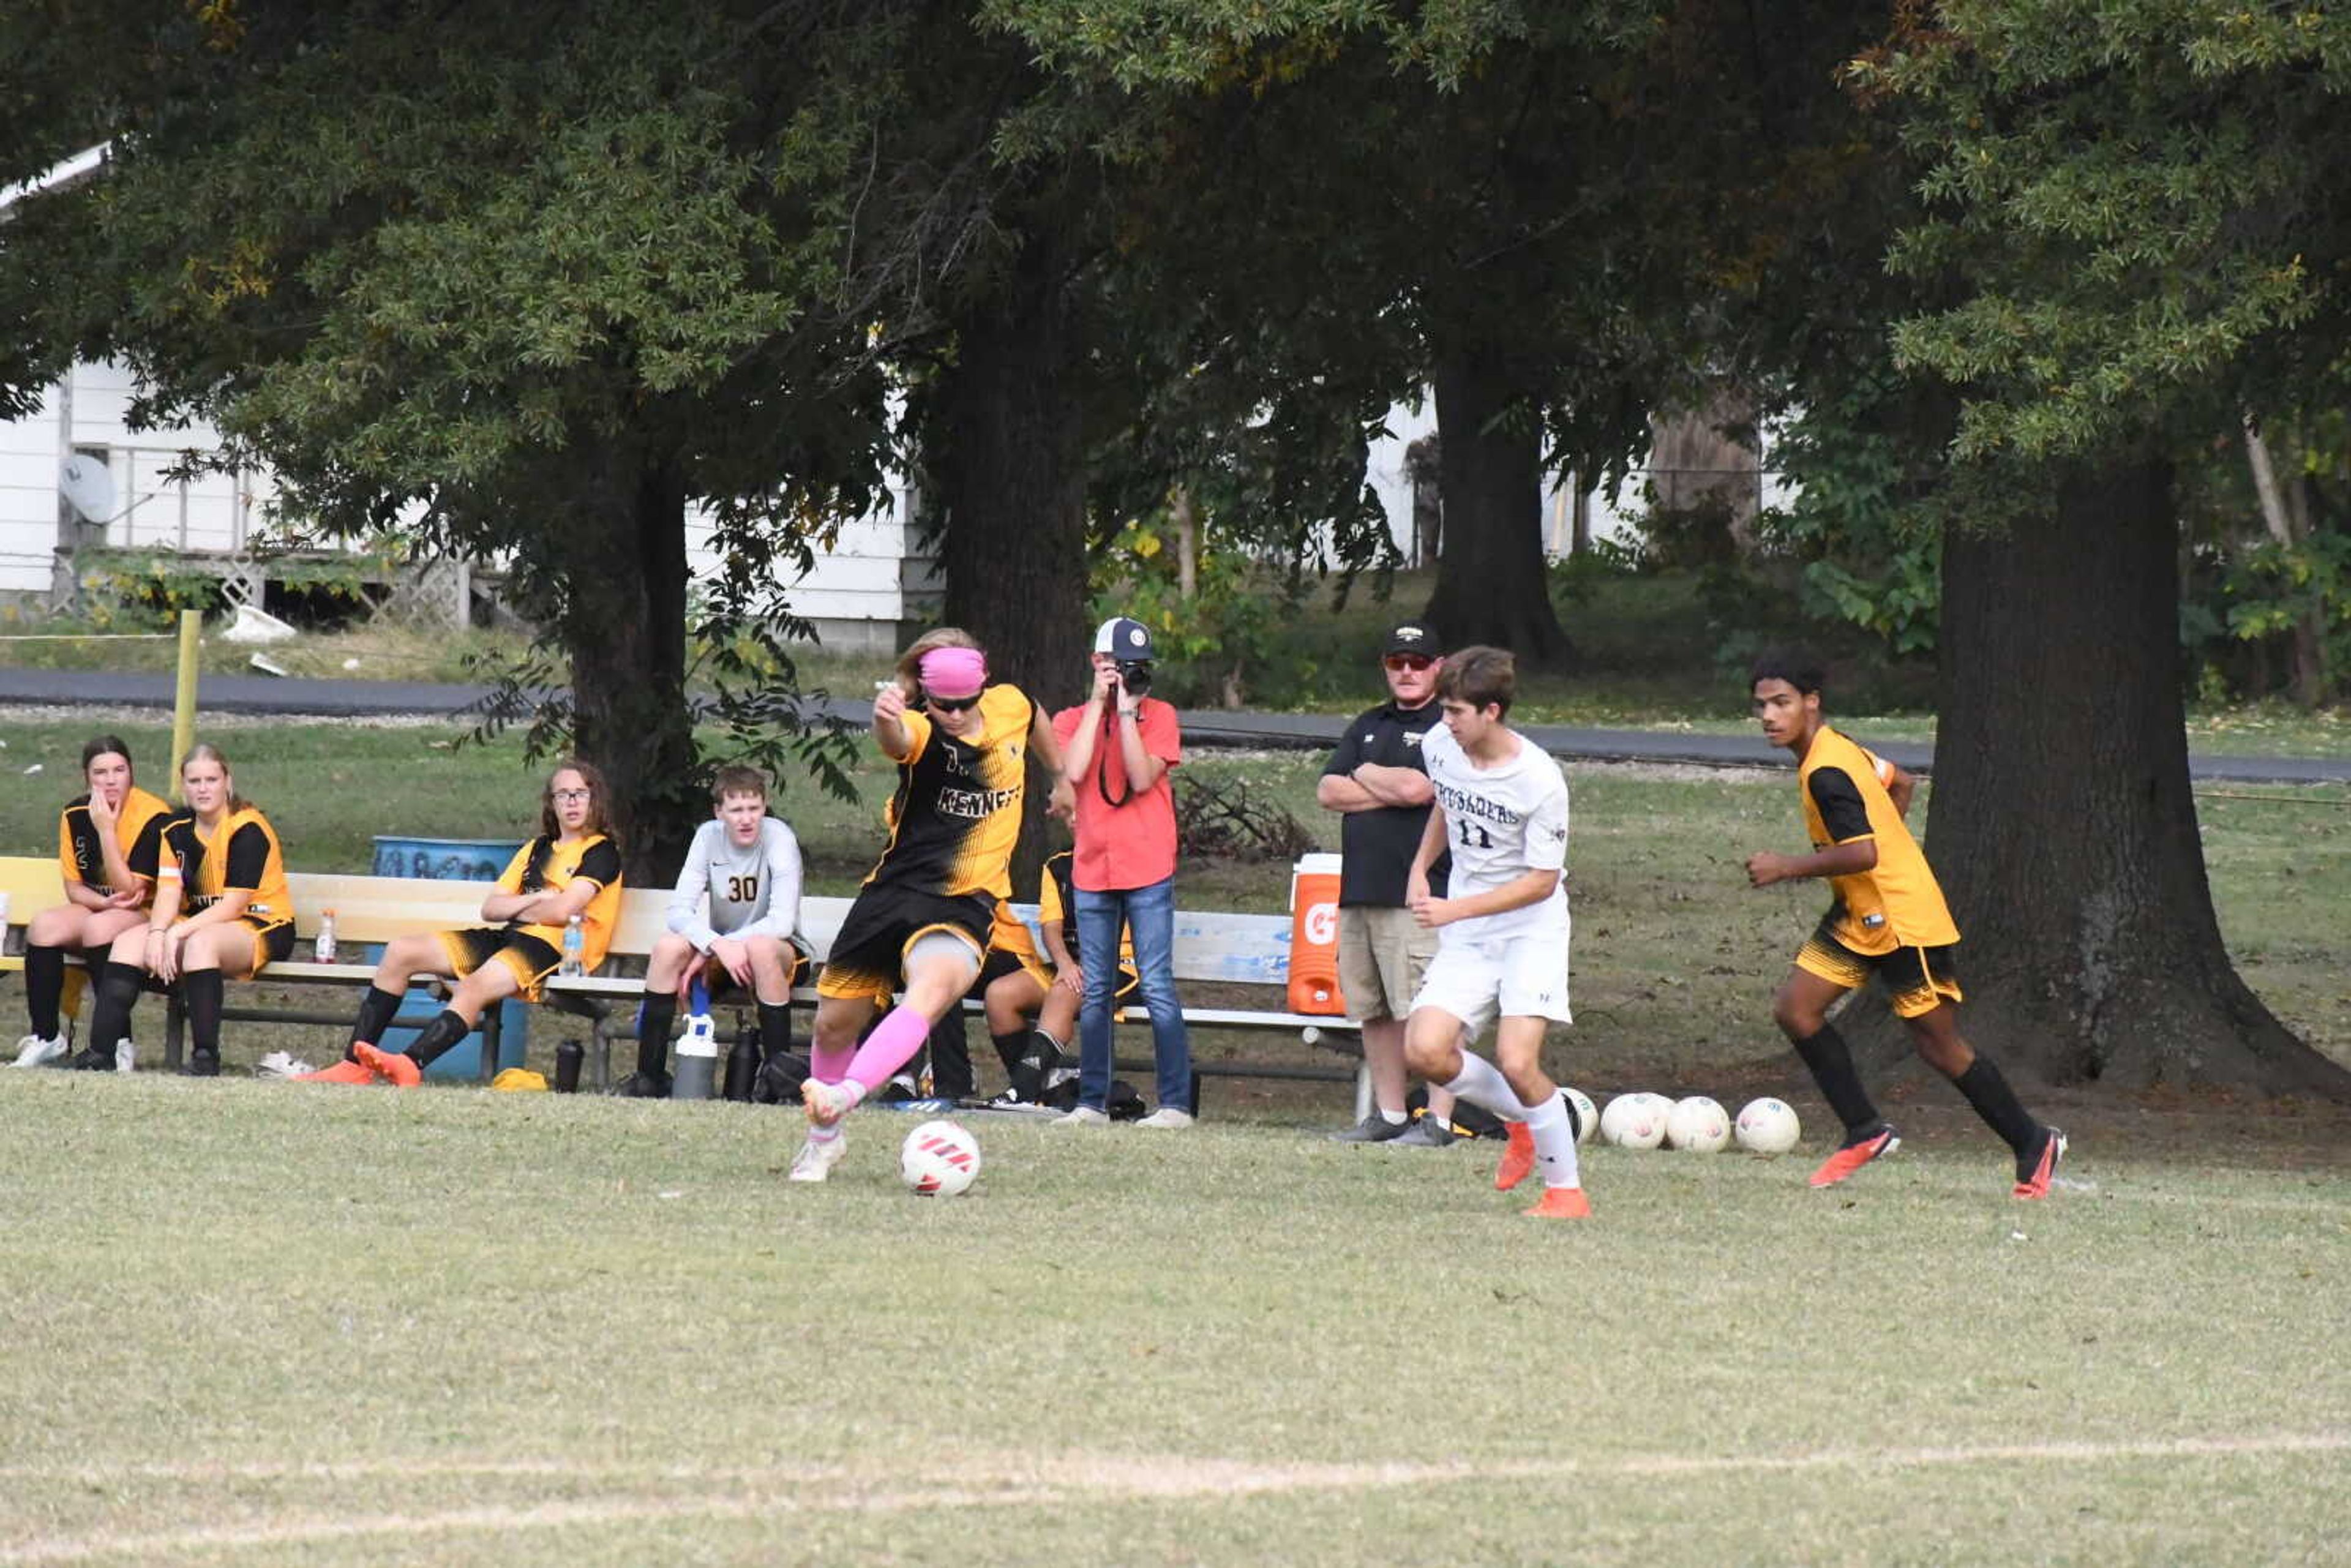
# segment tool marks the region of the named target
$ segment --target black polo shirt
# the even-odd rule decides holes
[[[1342,814],[1342,904],[1401,907],[1405,903],[1406,876],[1425,828],[1430,806],[1390,807]],[[1369,710],[1352,720],[1325,768],[1325,775],[1350,775],[1363,763],[1424,770],[1420,750],[1421,737],[1442,720],[1442,705],[1433,699],[1416,710],[1400,710],[1392,702]],[[1441,895],[1449,873],[1449,857],[1441,855],[1430,872],[1430,887]]]

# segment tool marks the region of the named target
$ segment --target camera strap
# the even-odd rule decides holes
[[[1104,704],[1107,710],[1106,734],[1102,739],[1108,744],[1098,744],[1095,769],[1097,790],[1102,800],[1113,810],[1122,808],[1134,797],[1131,778],[1125,780],[1122,794],[1113,800],[1109,790],[1107,781],[1110,748],[1120,744],[1116,730],[1119,716],[1114,703]],[[1138,707],[1136,717],[1139,730],[1141,715]]]

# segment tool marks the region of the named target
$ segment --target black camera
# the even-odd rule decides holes
[[[1125,693],[1139,697],[1147,695],[1152,683],[1154,665],[1151,661],[1116,661],[1115,668]]]

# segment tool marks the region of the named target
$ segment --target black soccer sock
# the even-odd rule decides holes
[[[1006,1034],[991,1033],[991,1040],[1008,1075],[1017,1075],[1022,1057],[1029,1044],[1030,1032],[1027,1028]]]
[[[1951,1080],[1981,1118],[2021,1158],[2030,1152],[2036,1152],[2041,1139],[2041,1125],[2022,1105],[1996,1064],[1989,1057],[1978,1053],[1969,1069]]]
[[[763,1001],[757,1004],[762,1062],[792,1051],[792,1040],[790,1007],[789,1003],[770,1004]]]
[[[1062,1045],[1045,1030],[1038,1029],[1028,1031],[1022,1040],[1018,1059],[1009,1068],[1011,1086],[1022,1101],[1032,1103],[1040,1103],[1047,1087],[1048,1074],[1062,1059]]]
[[[402,993],[391,991],[371,985],[363,998],[352,1029],[350,1044],[378,1044],[398,1013],[403,998]],[[350,1054],[347,1047],[346,1058],[350,1060]]]
[[[59,1032],[59,1009],[66,975],[66,951],[61,948],[27,944],[24,969],[30,1032],[45,1040],[56,1038]]]
[[[949,1011],[935,1023],[927,1037],[934,1097],[960,1100],[972,1094],[975,1082],[966,1034],[964,1015],[959,1005],[952,1005]]]
[[[102,966],[95,989],[90,1036],[85,1047],[111,1054],[118,1041],[129,1036],[131,1013],[147,977],[138,967],[110,960]]]
[[[637,1030],[638,1059],[637,1072],[649,1077],[660,1077],[665,1073],[669,1037],[678,1007],[674,992],[647,990],[641,1000]]]
[[[184,972],[179,984],[189,1027],[190,1040],[193,1051],[218,1058],[224,998],[224,980],[217,967]]]
[[[427,1065],[451,1050],[473,1031],[474,1026],[454,1010],[443,1009],[423,1030],[403,1052],[421,1066]]]
[[[1875,1125],[1881,1120],[1855,1071],[1847,1046],[1834,1026],[1824,1022],[1818,1032],[1793,1046],[1849,1136]]]

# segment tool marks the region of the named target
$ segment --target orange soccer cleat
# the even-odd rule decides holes
[[[1899,1138],[1890,1125],[1881,1124],[1876,1133],[1860,1137],[1834,1152],[1809,1177],[1809,1186],[1817,1188],[1837,1185],[1874,1160],[1895,1151],[1899,1145]]]
[[[1541,1200],[1523,1212],[1530,1217],[1551,1218],[1585,1218],[1591,1216],[1591,1208],[1585,1193],[1579,1187],[1547,1187]]]
[[[2023,1168],[2021,1161],[2018,1179],[2012,1190],[2012,1196],[2018,1199],[2035,1200],[2046,1198],[2053,1177],[2069,1147],[2065,1134],[2054,1127],[2046,1127],[2040,1151],[2029,1168]]]
[[[1495,1188],[1499,1191],[1510,1191],[1520,1183],[1532,1169],[1536,1159],[1535,1148],[1531,1134],[1521,1122],[1506,1123],[1507,1145],[1494,1177]]]
[[[361,1041],[351,1048],[359,1061],[379,1077],[400,1088],[412,1089],[421,1084],[422,1070],[420,1063],[403,1054],[385,1051]]]
[[[342,1060],[327,1068],[294,1075],[293,1081],[297,1082],[369,1086],[376,1082],[375,1073],[355,1060]]]

